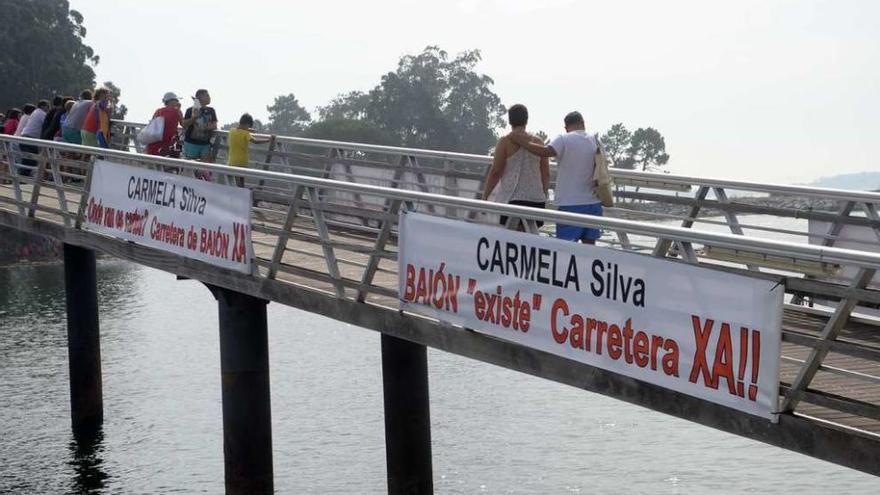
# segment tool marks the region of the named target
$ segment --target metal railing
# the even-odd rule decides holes
[[[82,223],[95,157],[138,167],[192,176],[198,171],[210,171],[215,182],[233,184],[238,177],[253,191],[252,230],[256,269],[250,277],[296,284],[327,295],[388,308],[397,307],[396,237],[398,213],[403,209],[456,218],[466,222],[492,223],[491,215],[507,215],[509,229],[521,226],[537,234],[536,221],[555,222],[598,228],[614,233],[618,240],[606,243],[613,248],[631,249],[666,259],[779,281],[791,297],[818,297],[833,303],[826,313],[797,310],[797,317],[811,321],[814,327],[784,328],[783,340],[788,344],[782,363],[791,367],[781,386],[783,409],[813,415],[816,406],[841,412],[872,425],[857,427],[880,433],[880,406],[877,399],[880,359],[876,322],[859,323],[869,329],[857,335],[851,331],[853,309],[858,305],[880,305],[880,291],[869,284],[880,266],[880,253],[799,242],[764,239],[739,233],[710,232],[693,227],[653,223],[613,217],[594,217],[480,201],[463,194],[437,194],[431,189],[456,190],[445,181],[467,173],[479,178],[485,170],[465,171],[467,164],[484,165],[488,158],[291,138],[277,138],[275,147],[258,151],[266,155],[247,169],[150,156],[119,150],[107,150],[0,135],[0,216],[7,225],[20,226],[30,221],[47,222],[78,231]],[[655,179],[677,184],[702,184],[699,188],[737,188],[832,198],[838,201],[874,206],[880,195],[796,187],[760,185],[662,175]],[[387,187],[349,179],[347,164],[390,173],[395,180]],[[856,272],[848,284],[814,275],[830,265]],[[851,211],[839,213],[847,222],[858,217],[878,229],[870,206],[865,217],[850,216]],[[333,150],[322,160],[300,150],[299,146]],[[398,153],[399,165],[386,165],[373,154]],[[736,255],[720,261],[713,253],[721,250]],[[438,167],[417,162],[420,158],[442,161]],[[618,178],[652,175],[617,171]],[[418,178],[420,173],[438,177],[439,181]],[[401,179],[411,173],[415,183]],[[288,170],[310,172],[292,175]],[[636,250],[637,245],[652,248]]]
[[[871,241],[846,237],[843,228],[849,225],[873,229],[880,243],[880,192],[853,191],[641,172],[612,168],[611,172],[617,186],[615,207],[608,210],[607,215],[611,217],[659,221],[689,228],[696,226],[748,236],[763,237],[771,235],[793,241],[831,246],[840,241],[866,249],[876,248]],[[491,156],[289,137],[275,136],[268,146],[252,146],[253,168],[428,192],[476,199],[481,197],[487,173],[492,161]],[[115,147],[132,151],[139,150],[134,137],[145,124],[130,122],[114,122]],[[644,250],[659,253],[672,247],[667,241],[650,246],[634,242],[622,233],[612,231],[602,241],[634,250]],[[223,161],[227,148],[225,131],[218,131],[213,151]],[[809,221],[828,223],[824,232],[809,230]],[[768,225],[767,218],[775,220],[775,225]],[[552,165],[551,176],[556,174]]]

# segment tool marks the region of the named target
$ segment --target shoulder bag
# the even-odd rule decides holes
[[[603,148],[598,138],[597,134],[595,138],[597,147],[594,157],[595,168],[592,180],[596,195],[604,207],[614,207],[613,188],[613,181],[610,175],[608,167],[608,161]]]

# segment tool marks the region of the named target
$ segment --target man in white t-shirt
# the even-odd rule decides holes
[[[593,178],[597,145],[595,137],[586,133],[584,119],[579,112],[575,111],[566,115],[564,121],[566,133],[558,136],[547,147],[530,141],[526,133],[511,133],[511,139],[528,151],[541,157],[557,157],[557,172],[555,192],[555,200],[558,210],[589,215],[602,216],[603,211],[601,203],[594,191]],[[557,238],[590,244],[594,244],[601,234],[600,229],[569,225],[557,224],[556,229]]]
[[[38,139],[41,138],[41,133],[43,124],[49,109],[49,102],[46,100],[40,100],[36,108],[31,114],[20,135],[26,137]]]
[[[41,136],[42,126],[47,114],[49,107],[49,102],[46,100],[40,100],[36,108],[31,114],[20,135],[24,137],[39,139]],[[20,144],[20,151],[24,153],[29,153],[35,155],[39,153],[40,149],[36,146],[25,144]],[[22,158],[21,164],[30,167],[36,167],[39,163],[32,158]],[[18,173],[25,176],[31,176],[31,168],[19,167]]]

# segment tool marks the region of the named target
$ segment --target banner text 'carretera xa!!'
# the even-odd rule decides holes
[[[400,222],[399,261],[399,289],[401,309],[427,315],[481,332],[773,420],[776,420],[783,288],[766,281],[627,252],[585,245],[415,213],[403,213]]]

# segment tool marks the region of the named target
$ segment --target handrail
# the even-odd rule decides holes
[[[880,192],[858,191],[807,186],[757,182],[720,178],[710,178],[648,172],[613,168],[609,171],[615,177],[646,180],[652,182],[694,186],[721,187],[732,189],[775,194],[800,195],[833,200],[880,203]],[[336,141],[286,136],[277,136],[276,140],[288,143],[309,146],[341,149],[345,150],[394,154],[422,158],[445,159],[474,163],[491,164],[492,156],[453,152]],[[128,121],[113,121],[125,126],[140,127],[146,124]],[[217,131],[224,134],[229,131]]]
[[[654,181],[675,184],[715,187],[721,187],[730,189],[779,194],[808,196],[832,200],[880,203],[880,192],[859,191],[796,185],[788,185],[768,183],[759,183],[730,179],[718,179],[634,171],[632,170],[612,169],[612,175],[623,177],[648,179]]]
[[[12,136],[0,135],[0,140],[64,151],[86,153],[194,170],[210,170],[223,174],[261,180],[271,180],[306,186],[331,189],[354,193],[371,194],[391,199],[414,202],[426,202],[434,205],[463,208],[489,213],[589,227],[622,230],[632,234],[666,238],[682,242],[693,242],[780,256],[788,256],[810,261],[846,264],[873,269],[880,269],[880,254],[865,251],[753,238],[731,234],[717,233],[615,218],[587,216],[552,210],[542,210],[519,206],[424,192],[391,188],[306,176],[204,163],[149,155],[133,154],[129,152]]]
[[[276,139],[281,142],[299,145],[318,147],[325,147],[355,151],[395,154],[422,158],[445,159],[476,163],[491,164],[493,157],[486,155],[479,155],[456,152],[442,151],[413,148],[398,147],[383,145],[337,141],[277,135]],[[123,121],[113,121],[122,125],[134,127],[141,127],[146,125],[142,123]],[[224,130],[217,130],[221,134],[229,134]]]

